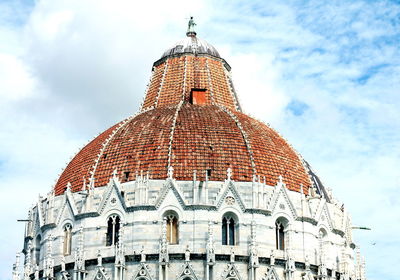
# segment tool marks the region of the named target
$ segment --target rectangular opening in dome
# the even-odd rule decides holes
[[[124,180],[126,183],[129,179],[130,172],[129,171],[125,171],[124,174]]]
[[[190,100],[191,98],[190,102],[195,105],[205,105],[206,103],[206,95],[207,89],[197,88],[192,88],[191,91]]]

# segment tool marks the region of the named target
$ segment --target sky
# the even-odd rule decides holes
[[[246,113],[269,124],[281,133],[310,164],[325,184],[351,213],[353,225],[371,227],[371,231],[353,230],[353,236],[366,260],[368,280],[397,279],[400,260],[400,197],[398,193],[400,187],[400,1],[331,0],[333,1],[204,1],[52,0],[46,1],[0,0],[0,205],[2,229],[0,235],[0,279],[11,279],[11,271],[16,252],[22,250],[24,225],[15,220],[26,218],[28,209],[42,195],[49,192],[68,161],[90,140],[108,127],[137,112],[150,76],[152,63],[172,44],[185,36],[188,18],[194,15],[198,36],[213,44],[232,67],[233,79],[242,107]]]

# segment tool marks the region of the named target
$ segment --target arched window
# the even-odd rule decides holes
[[[112,246],[118,243],[119,239],[120,221],[120,217],[117,215],[113,215],[109,217],[107,224],[106,247],[107,246]]]
[[[178,220],[179,222],[177,214],[173,212],[170,212],[165,215],[165,216],[167,219],[167,240],[169,243],[170,244],[178,244],[179,242],[179,230],[178,225],[179,227]]]
[[[279,250],[284,250],[285,248],[285,228],[286,228],[288,223],[286,220],[282,219],[278,219],[275,224],[276,236],[276,249]]]
[[[64,233],[63,250],[63,255],[66,256],[71,254],[72,235],[72,228],[71,224],[66,224],[64,227]]]
[[[35,261],[38,266],[40,262],[40,258],[41,242],[41,237],[39,234],[36,238],[35,245]]]
[[[325,244],[324,244],[326,240],[327,236],[327,232],[324,228],[320,228],[318,234],[318,238],[319,248],[321,259],[324,254],[325,254],[324,250]]]
[[[238,235],[237,230],[237,224],[238,226],[237,220],[234,216],[230,214],[227,214],[223,216],[222,223],[222,245],[236,245],[237,235]]]
[[[318,237],[320,240],[324,240],[327,236],[327,232],[324,228],[320,228],[319,231]]]

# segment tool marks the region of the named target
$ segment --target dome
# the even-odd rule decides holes
[[[140,112],[135,116],[118,123],[101,134],[80,151],[66,167],[56,184],[55,191],[57,195],[62,194],[69,183],[73,192],[87,188],[89,184],[95,187],[105,186],[113,173],[123,182],[135,181],[137,174],[146,173],[152,179],[165,179],[171,166],[174,170],[174,180],[191,181],[196,176],[197,180],[224,181],[227,177],[228,167],[233,171],[232,179],[239,182],[262,181],[274,187],[281,176],[289,189],[300,193],[301,185],[306,194],[311,185],[315,185],[315,177],[308,166],[285,140],[270,127],[242,113],[231,78],[230,67],[219,55],[213,46],[198,38],[193,30],[188,29],[187,36],[163,54],[163,58],[154,63],[151,77]]]
[[[67,183],[71,183],[73,192],[81,190],[85,180],[94,179],[94,187],[103,186],[107,184],[114,170],[117,170],[117,175],[122,182],[134,181],[137,173],[148,173],[151,179],[166,179],[169,164],[174,168],[174,179],[192,181],[194,171],[198,180],[205,181],[206,172],[209,181],[224,181],[227,176],[227,169],[231,167],[233,180],[247,182],[253,180],[253,175],[258,176],[269,185],[275,185],[281,175],[288,188],[295,191],[299,191],[302,184],[306,193],[311,184],[308,174],[301,159],[285,140],[272,129],[264,124],[240,112],[230,112],[221,107],[214,105],[199,106],[187,103],[179,107],[163,107],[147,111],[126,120],[112,127],[101,134],[80,151],[68,165],[55,186],[55,194],[63,193]]]
[[[164,52],[161,58],[162,59],[168,56],[180,55],[186,53],[201,54],[205,54],[220,58],[219,54],[215,47],[210,44],[204,40],[201,39],[195,36],[187,36],[187,37],[177,42],[171,47]]]
[[[351,219],[344,207],[322,185],[309,166],[291,146],[272,128],[242,112],[232,80],[229,66],[211,46],[196,38],[195,25],[192,17],[188,24],[187,39],[177,44],[153,64],[152,71],[143,102],[138,113],[118,123],[101,133],[77,153],[63,171],[52,191],[42,197],[29,209],[26,221],[23,252],[25,256],[23,274],[23,279],[34,279],[165,280],[214,280],[299,279],[366,279],[355,275],[362,272],[364,265],[355,259]],[[13,268],[13,280],[19,280],[19,256]]]

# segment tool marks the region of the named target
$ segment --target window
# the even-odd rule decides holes
[[[66,224],[64,228],[64,234],[63,251],[63,255],[66,256],[71,254],[71,250],[72,234],[72,228],[71,224]]]
[[[41,242],[41,237],[39,234],[36,238],[35,247],[35,261],[38,266],[40,262],[40,258]]]
[[[276,249],[279,250],[284,250],[285,248],[285,234],[284,230],[285,228],[283,222],[279,220],[277,220],[275,224],[276,228]]]
[[[109,217],[107,224],[106,247],[107,246],[111,246],[117,244],[119,239],[120,219],[121,218],[117,215],[113,215]]]
[[[167,240],[169,243],[170,244],[177,244],[179,243],[179,239],[178,220],[178,216],[174,213],[170,213],[166,215],[167,221]]]
[[[238,226],[237,220],[233,215],[229,214],[225,215],[222,220],[222,245],[236,245],[237,233],[237,224]]]
[[[327,236],[327,232],[324,228],[320,228],[319,231],[318,237],[320,240],[324,240]]]
[[[127,172],[124,172],[124,180],[126,183],[129,179],[130,172],[129,171],[125,171]]]
[[[205,105],[207,102],[206,91],[207,91],[206,89],[196,88],[192,88],[191,93],[191,103],[195,105]]]

